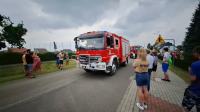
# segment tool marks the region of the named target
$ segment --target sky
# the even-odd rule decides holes
[[[128,39],[132,45],[141,45],[145,47],[148,43],[153,44],[160,33],[165,39],[175,39],[177,45],[181,44],[184,39],[185,35],[186,29],[189,25],[193,14],[198,3],[198,0],[0,0],[0,14],[7,16],[15,23],[19,23],[23,21],[24,25],[28,30],[27,34],[24,37],[26,41],[25,47],[32,48],[46,48],[49,50],[53,50],[53,41],[56,42],[59,49],[69,48],[74,50],[74,43],[73,38],[83,33],[90,31],[107,31],[115,33]]]

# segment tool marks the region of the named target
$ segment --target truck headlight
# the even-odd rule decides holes
[[[77,56],[76,59],[79,60],[79,56]]]

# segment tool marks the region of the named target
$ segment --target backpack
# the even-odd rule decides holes
[[[173,65],[173,62],[171,56],[168,60],[168,64],[171,65]]]

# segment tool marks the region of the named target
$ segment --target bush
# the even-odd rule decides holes
[[[73,52],[69,52],[68,55],[70,59],[72,59],[76,58],[76,54]]]
[[[188,68],[191,64],[191,62],[186,60],[175,60],[174,63],[174,65],[178,67],[183,69],[184,70],[188,71]]]
[[[22,63],[22,54],[18,53],[12,53],[6,52],[8,53],[0,53],[0,65],[17,64]],[[41,59],[42,61],[46,61],[55,60],[55,54],[51,52],[47,52],[49,53],[39,54],[38,55]]]
[[[21,63],[22,63],[22,59],[21,58],[22,54],[18,53],[0,53],[0,65],[14,64]]]
[[[49,52],[48,53],[38,54],[38,55],[41,59],[42,61],[46,61],[55,60],[56,58],[56,57],[55,53]]]

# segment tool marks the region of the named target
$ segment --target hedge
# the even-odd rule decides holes
[[[55,60],[56,58],[56,57],[55,53],[49,52],[48,53],[38,54],[38,55],[41,59],[42,61],[46,61]]]
[[[14,64],[21,63],[22,58],[21,60],[21,58],[22,54],[16,53],[0,53],[0,65]]]
[[[0,65],[2,65],[15,64],[22,63],[22,54],[18,53],[11,53],[7,52],[9,53],[0,53]],[[41,59],[42,61],[46,61],[55,60],[55,54],[51,52],[47,52],[49,53],[39,54],[38,55]]]
[[[175,60],[174,63],[174,65],[178,67],[184,69],[182,70],[188,71],[188,67],[192,64],[191,63],[190,61],[182,60]]]
[[[8,53],[1,52],[0,55],[0,65],[16,64],[22,63],[22,54],[18,53],[12,53],[6,52]],[[52,52],[46,52],[48,53],[38,54],[38,55],[41,59],[42,61],[46,61],[55,60],[56,54]],[[72,59],[70,58],[76,59],[75,53],[71,52],[72,53],[68,53],[69,58]]]

